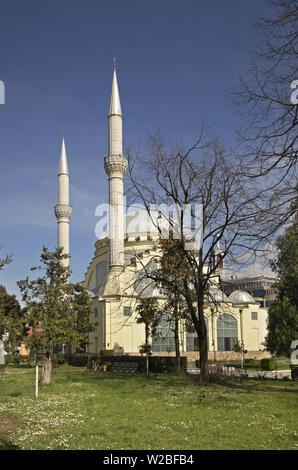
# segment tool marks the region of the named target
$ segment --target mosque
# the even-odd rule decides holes
[[[138,217],[141,213],[124,215],[123,196],[123,182],[127,166],[127,160],[122,153],[122,113],[115,65],[114,64],[111,98],[108,116],[108,155],[104,157],[103,165],[109,181],[109,232],[96,241],[94,255],[87,269],[83,283],[90,293],[93,306],[93,319],[97,324],[96,330],[89,335],[88,353],[97,353],[106,349],[117,351],[122,351],[126,354],[139,354],[139,348],[145,341],[145,325],[136,322],[136,307],[142,298],[155,298],[162,309],[165,300],[164,296],[146,275],[159,251],[158,241],[159,237],[158,231],[142,229],[142,224],[131,223],[134,217]],[[219,288],[215,286],[216,309],[210,299],[205,302],[205,319],[208,336],[208,353],[210,359],[232,358],[236,354],[233,350],[234,343],[242,344],[247,351],[246,357],[259,358],[268,356],[263,344],[267,333],[267,309],[262,307],[248,292],[241,290],[234,291],[227,297]],[[63,137],[58,175],[58,203],[55,207],[55,213],[58,223],[58,246],[63,248],[64,252],[69,254],[69,232],[72,209],[69,203],[69,175],[65,143]],[[174,333],[169,322],[164,320],[158,326],[157,333],[152,339],[152,353],[158,355],[175,355]],[[181,348],[181,354],[198,359],[198,339],[195,333],[187,331],[183,320],[179,328],[179,337]],[[215,252],[215,256],[220,256],[220,247]],[[223,264],[218,267],[218,280]]]

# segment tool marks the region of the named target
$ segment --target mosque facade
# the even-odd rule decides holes
[[[88,352],[97,354],[102,350],[122,351],[126,354],[139,354],[139,348],[145,341],[145,329],[144,324],[137,323],[137,305],[145,298],[155,298],[162,311],[165,300],[164,296],[146,275],[159,252],[159,236],[158,232],[135,229],[136,224],[130,229],[132,215],[124,215],[123,196],[123,182],[127,168],[127,162],[122,150],[122,113],[115,65],[114,67],[111,98],[108,119],[108,155],[104,157],[103,165],[109,181],[109,204],[111,209],[109,215],[109,235],[105,235],[96,241],[94,255],[87,269],[83,283],[90,293],[93,307],[93,319],[97,324],[96,330],[89,335]],[[243,346],[247,353],[246,357],[257,358],[268,356],[263,343],[267,334],[267,309],[262,307],[248,292],[241,290],[234,291],[227,296],[215,284],[216,309],[213,300],[207,298],[205,304],[205,320],[207,328],[209,359],[218,359],[236,356],[233,347],[237,343]],[[63,248],[64,252],[69,254],[69,231],[72,209],[69,203],[69,176],[65,143],[63,138],[58,175],[59,196],[55,211],[58,223],[58,246]],[[158,326],[158,334],[151,338],[153,355],[175,355],[174,333],[166,313]],[[198,339],[195,333],[187,330],[185,321],[181,321],[179,327],[179,339],[181,347],[181,355],[198,357]],[[139,217],[141,211],[137,212],[133,217]],[[220,257],[220,247],[216,254]],[[218,270],[224,267],[220,264]]]

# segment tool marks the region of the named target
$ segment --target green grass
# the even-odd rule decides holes
[[[83,368],[61,366],[54,369],[52,385],[40,387],[39,399],[35,399],[35,384],[34,369],[24,369],[8,368],[2,380],[0,377],[0,449],[147,449],[185,450],[206,449],[298,449],[297,430],[297,405],[298,383],[289,381],[273,381],[223,378],[212,384],[200,385],[196,378],[180,374],[158,374],[149,376],[90,372]]]

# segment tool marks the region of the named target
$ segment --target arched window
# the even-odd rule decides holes
[[[152,337],[152,352],[174,352],[175,350],[174,326],[174,321],[173,317],[169,314],[165,313],[162,318],[155,330],[155,334]]]
[[[238,340],[238,331],[237,320],[232,315],[228,314],[222,314],[217,320],[217,347],[218,351],[232,351],[234,346]]]
[[[198,351],[199,349],[199,342],[198,337],[196,332],[186,332],[186,352],[191,352]],[[207,346],[209,352],[209,348],[208,329],[208,321],[206,317],[204,317],[207,331]]]
[[[155,260],[150,260],[152,261],[148,262],[146,266],[140,270],[138,274],[134,283],[134,290],[139,294],[150,284],[152,283],[152,279],[146,276],[150,273],[153,273],[157,268],[157,264]]]

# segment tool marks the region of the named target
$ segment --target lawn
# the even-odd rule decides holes
[[[215,383],[201,386],[195,378],[182,374],[129,375],[88,371],[84,368],[63,365],[54,369],[52,385],[40,387],[39,399],[35,399],[35,371],[30,368],[8,368],[0,384],[0,449],[126,449],[152,449],[180,450],[211,449],[298,449],[297,428],[297,405],[298,383],[289,381],[274,381],[224,378]]]

